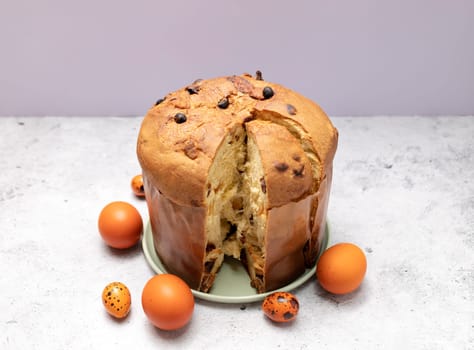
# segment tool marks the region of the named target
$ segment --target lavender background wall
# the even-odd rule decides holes
[[[331,115],[402,114],[407,115],[474,114],[474,0],[417,0],[409,1],[345,0],[287,1],[253,0],[225,1],[91,0],[74,1],[44,0],[0,0],[0,115],[142,115],[153,102],[167,92],[182,87],[194,79],[262,70],[266,79],[284,84],[317,101]]]

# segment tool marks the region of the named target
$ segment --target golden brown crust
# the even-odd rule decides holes
[[[224,137],[235,124],[241,124],[253,118],[293,123],[307,133],[304,138],[308,140],[321,163],[321,178],[324,177],[325,168],[332,163],[337,143],[337,131],[321,108],[310,100],[280,85],[261,80],[257,80],[247,75],[204,80],[181,89],[166,96],[164,101],[150,109],[143,121],[138,139],[137,152],[142,168],[148,170],[153,182],[165,196],[177,203],[184,205],[203,206],[206,192],[205,186],[208,171],[217,150]],[[269,87],[275,92],[271,98],[264,99],[262,91],[265,87]],[[176,113],[183,113],[186,117],[186,121],[179,124],[174,120]],[[230,103],[226,109],[219,108],[217,103],[226,97]]]
[[[249,137],[253,138],[260,152],[264,174],[265,187],[273,189],[267,192],[268,202],[266,206],[267,209],[283,205],[290,202],[295,201],[308,195],[311,191],[313,183],[311,164],[307,157],[298,140],[283,126],[267,121],[262,121],[257,119],[246,124],[246,129]]]
[[[332,174],[332,162],[336,150],[338,137],[337,131],[320,107],[308,99],[280,85],[242,75],[198,81],[167,95],[161,103],[152,107],[143,120],[137,143],[137,155],[143,171],[146,196],[154,238],[155,248],[162,261],[170,272],[180,275],[193,289],[198,289],[205,273],[204,259],[206,251],[206,220],[208,213],[206,205],[208,175],[218,150],[226,136],[239,125],[245,127],[248,137],[252,137],[259,150],[264,174],[262,185],[267,195],[266,211],[265,248],[266,255],[263,282],[260,291],[272,290],[290,282],[315,262],[324,228]]]
[[[338,134],[337,130],[333,125],[323,110],[317,104],[293,91],[275,84],[275,96],[271,100],[258,102],[254,108],[262,114],[269,113],[276,116],[276,118],[288,119],[302,127],[306,131],[316,153],[323,166],[323,174],[325,168],[331,165],[337,148]],[[297,111],[293,113],[290,113],[293,109]]]

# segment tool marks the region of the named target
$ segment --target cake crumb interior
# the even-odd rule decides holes
[[[258,285],[263,286],[264,242],[264,216],[265,194],[262,190],[263,171],[257,147],[253,141],[248,139],[245,129],[245,125],[238,125],[230,132],[226,136],[218,150],[209,172],[207,187],[207,203],[208,211],[206,228],[207,240],[204,267],[205,271],[199,289],[206,293],[211,288],[217,273],[224,260],[225,254],[241,261],[247,270],[252,281],[252,285],[258,289]]]

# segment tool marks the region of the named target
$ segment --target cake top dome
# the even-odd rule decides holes
[[[196,207],[204,206],[206,195],[206,184],[208,173],[219,147],[227,135],[237,127],[241,127],[254,120],[264,121],[284,127],[292,135],[311,163],[311,169],[306,169],[306,173],[313,176],[309,192],[316,192],[320,182],[326,175],[326,169],[331,168],[337,145],[338,132],[322,109],[313,101],[281,85],[262,80],[261,73],[254,77],[248,74],[221,77],[205,80],[198,80],[160,99],[147,113],[142,123],[137,142],[137,153],[139,161],[148,181],[152,181],[161,193],[177,204]],[[289,161],[275,161],[273,165],[278,172],[291,172],[296,177],[301,168],[292,168]],[[277,154],[286,154],[289,145],[277,145],[272,149],[263,151]],[[293,160],[298,161],[298,154],[291,154]],[[269,128],[269,133],[275,130],[279,128]]]

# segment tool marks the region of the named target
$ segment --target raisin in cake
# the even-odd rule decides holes
[[[198,81],[162,98],[149,110],[142,123],[137,144],[137,153],[142,170],[155,250],[168,271],[181,277],[195,290],[208,292],[226,255],[240,260],[247,270],[253,287],[259,292],[274,290],[293,281],[315,263],[323,238],[332,174],[332,164],[337,145],[338,133],[328,117],[317,104],[295,92],[280,85],[262,80],[260,73],[256,78],[246,74]]]

